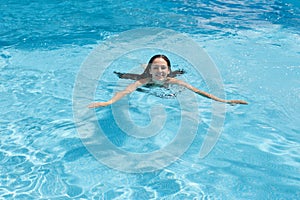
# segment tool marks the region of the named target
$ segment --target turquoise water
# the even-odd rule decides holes
[[[298,1],[216,1],[142,1],[134,2],[112,1],[16,1],[1,1],[0,10],[0,96],[1,100],[0,111],[0,199],[300,199],[300,141],[299,136],[300,86],[300,44],[299,29],[300,7]],[[211,104],[209,100],[197,97],[200,123],[195,139],[187,151],[175,162],[164,169],[145,173],[126,173],[108,167],[96,160],[83,144],[79,137],[73,117],[73,92],[75,81],[82,63],[91,52],[105,40],[124,31],[147,27],[167,28],[186,34],[202,47],[214,61],[222,77],[227,98],[232,99],[246,99],[250,104],[246,106],[226,106],[227,111],[222,133],[215,147],[204,159],[199,158],[199,150],[211,121]],[[120,132],[112,116],[112,107],[97,110],[98,119],[105,116],[107,137],[117,146],[128,151],[139,152],[150,151],[164,147],[171,140],[177,127],[176,118],[164,127],[168,134],[164,132],[149,141],[144,142],[130,138]],[[132,106],[132,120],[141,125],[148,121],[148,102],[157,101],[167,106],[167,112],[176,113],[176,100],[159,98],[142,93],[133,93],[130,102]],[[116,75],[109,75],[99,81],[99,88],[104,84],[103,94],[98,90],[95,98],[109,98],[111,93],[125,84],[117,82]],[[190,72],[181,77],[200,88],[207,89],[205,82],[187,66]],[[148,61],[150,57],[144,52],[140,52],[140,59],[120,64],[119,71],[125,72],[128,68],[125,64],[139,65]],[[173,68],[180,67],[181,62],[174,57]]]

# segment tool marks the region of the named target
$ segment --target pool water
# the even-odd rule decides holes
[[[0,101],[0,199],[263,199],[300,199],[300,126],[300,35],[300,6],[297,0],[247,1],[214,0],[210,1],[119,1],[115,0],[99,1],[91,0],[82,2],[74,1],[22,1],[11,0],[0,3]],[[180,158],[170,165],[160,170],[142,173],[128,173],[114,169],[99,162],[87,149],[80,138],[73,116],[73,92],[76,78],[83,62],[94,49],[108,39],[129,30],[147,27],[157,27],[170,29],[185,34],[201,46],[208,54],[214,62],[221,74],[227,99],[245,99],[250,105],[226,106],[226,116],[221,136],[211,152],[204,158],[199,158],[199,151],[211,121],[211,101],[198,96],[199,126],[192,144]],[[149,121],[149,102],[160,102],[174,118],[169,120],[161,133],[149,140],[129,137],[120,130],[112,115],[115,107],[96,109],[98,119],[107,121],[105,128],[107,136],[116,147],[129,151],[141,153],[153,151],[165,147],[175,135],[179,116],[176,99],[163,99],[151,94],[136,92],[129,97],[131,118],[138,126],[146,126]],[[115,75],[108,70],[105,77],[100,78],[98,89],[95,93],[95,99],[109,99],[113,93],[131,81],[120,82]],[[179,77],[204,90],[208,89],[204,80],[186,65],[189,72]],[[142,52],[134,52],[139,56],[139,60],[119,64],[121,73],[131,68],[125,64],[137,66],[147,62],[152,55]],[[172,62],[174,68],[181,68],[180,61],[175,56]]]

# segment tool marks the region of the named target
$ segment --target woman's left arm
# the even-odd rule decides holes
[[[198,89],[187,83],[181,80],[176,79],[174,78],[170,78],[168,82],[171,84],[175,84],[180,85],[202,96],[219,102],[227,103],[232,105],[239,104],[249,104],[245,101],[241,100],[228,100],[222,99],[206,92]]]

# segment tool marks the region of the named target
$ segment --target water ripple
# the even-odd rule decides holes
[[[180,31],[196,33],[206,33],[220,35],[235,35],[238,29],[255,29],[259,24],[263,26],[264,24],[269,23],[280,24],[297,32],[299,25],[299,7],[295,6],[291,3],[285,3],[281,1],[271,1],[267,2],[253,1],[229,1],[231,0],[221,1],[217,0],[211,1],[167,1],[162,5],[160,1],[154,1],[149,5],[145,7],[146,1],[130,2],[120,2],[116,3],[108,0],[103,3],[90,0],[87,2],[75,2],[69,1],[63,2],[51,1],[47,1],[42,4],[35,2],[24,1],[20,2],[12,1],[0,7],[2,26],[0,34],[1,38],[0,42],[1,46],[17,46],[30,49],[39,48],[56,48],[64,44],[76,44],[80,45],[89,44],[94,44],[113,33],[135,28],[148,26],[167,28],[172,28]]]

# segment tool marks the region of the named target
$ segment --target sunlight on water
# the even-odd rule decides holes
[[[299,13],[300,9],[298,1],[164,1],[140,2],[98,1],[90,0],[86,2],[64,1],[39,2],[35,1],[9,1],[0,6],[1,25],[0,32],[0,94],[1,98],[0,113],[0,198],[7,199],[299,199],[300,176],[299,171],[299,114],[300,90],[299,85],[300,63]],[[185,90],[178,93],[186,101],[198,107],[199,118],[190,120],[199,120],[199,125],[193,142],[184,154],[173,164],[161,170],[145,173],[125,173],[109,168],[97,160],[83,144],[76,129],[72,108],[74,84],[82,63],[97,45],[101,45],[105,40],[128,30],[145,27],[158,27],[171,29],[187,35],[204,48],[215,63],[222,77],[227,99],[244,99],[251,103],[246,106],[226,106],[226,118],[219,141],[211,153],[203,159],[199,159],[200,148],[212,121],[211,101],[197,96],[197,102],[191,102],[193,98]],[[123,134],[136,128],[124,125],[126,119],[113,120],[114,112],[125,103],[120,102],[114,106],[97,110],[98,120],[105,120],[101,127],[107,131],[107,137],[115,147],[131,152],[154,152],[167,146],[174,138],[179,127],[190,128],[189,123],[180,125],[180,116],[183,111],[179,109],[177,99],[159,98],[160,91],[156,90],[149,93],[135,92],[129,97],[130,107],[128,114],[136,126],[141,127],[166,125],[161,129],[152,131],[160,133],[148,139],[143,139]],[[121,82],[109,69],[99,81],[95,99],[107,99],[116,91],[126,86],[130,81]],[[209,90],[204,79],[195,72],[192,67],[175,56],[171,56],[174,69],[187,69],[187,73],[180,77],[203,90]],[[139,59],[132,57],[125,62],[119,57],[111,68],[116,67],[123,72],[142,69],[141,65],[147,63],[149,58],[145,52],[140,52]],[[149,106],[157,103],[163,104],[166,117],[169,113],[172,117],[166,119],[159,108],[153,110],[153,116],[160,116],[157,121],[151,121],[151,110]],[[186,110],[185,115],[190,117],[189,113],[193,111]]]

